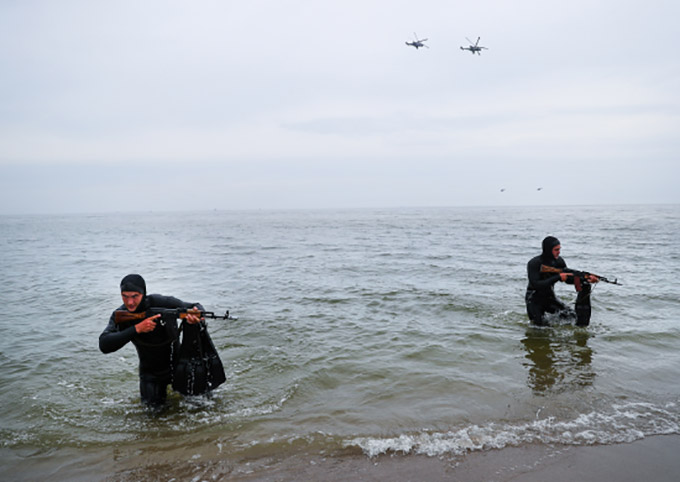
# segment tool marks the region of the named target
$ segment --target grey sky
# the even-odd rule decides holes
[[[142,210],[609,203],[679,203],[680,166],[680,28],[680,4],[673,1],[426,1],[160,1],[4,1],[0,5],[0,213]],[[488,49],[478,56],[458,48],[478,36]],[[406,47],[414,32],[428,39],[429,50]]]

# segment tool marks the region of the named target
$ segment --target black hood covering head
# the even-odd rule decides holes
[[[553,259],[552,249],[556,246],[561,244],[559,240],[555,237],[551,236],[547,236],[542,242],[542,257],[549,259]]]
[[[142,295],[146,296],[146,284],[142,276],[135,274],[129,274],[122,279],[120,285],[121,292],[128,291],[141,293]]]

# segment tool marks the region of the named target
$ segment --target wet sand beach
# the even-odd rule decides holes
[[[165,460],[148,460],[142,456],[119,459],[101,452],[80,454],[76,451],[55,454],[34,465],[21,464],[19,460],[10,458],[6,467],[14,480],[94,480],[123,482],[140,480],[177,482],[203,480],[256,482],[319,481],[329,482],[352,481],[430,482],[447,481],[482,482],[571,482],[577,480],[581,482],[598,481],[635,482],[639,481],[668,482],[680,480],[680,435],[651,436],[631,443],[587,446],[551,445],[530,445],[470,453],[458,457],[415,455],[383,455],[371,458],[360,454],[349,454],[336,456],[294,455],[280,459],[273,454],[248,461],[213,455],[205,458],[176,462],[183,450],[168,455]]]
[[[272,468],[241,475],[232,474],[229,480],[256,481],[281,481],[304,480],[343,481],[351,480],[372,481],[414,481],[516,482],[571,481],[600,481],[607,480],[621,482],[645,480],[659,482],[670,482],[680,480],[680,435],[652,437],[626,444],[587,446],[561,446],[532,445],[473,453],[460,458],[452,459],[414,455],[383,456],[371,459],[360,456],[332,458],[289,459]]]

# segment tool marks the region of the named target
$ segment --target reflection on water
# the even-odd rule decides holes
[[[529,369],[528,384],[536,394],[544,394],[549,391],[556,392],[581,388],[592,385],[595,375],[591,365],[593,351],[588,345],[588,340],[591,335],[588,331],[565,326],[556,328],[545,328],[529,327],[522,342],[527,352],[525,366]]]

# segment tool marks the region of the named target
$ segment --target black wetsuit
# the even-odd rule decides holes
[[[99,348],[104,353],[110,353],[118,350],[129,342],[133,343],[138,352],[139,360],[140,391],[142,400],[149,405],[156,406],[164,404],[166,399],[168,385],[172,383],[172,378],[174,357],[179,353],[179,345],[177,323],[176,319],[157,320],[156,328],[149,333],[137,334],[135,327],[132,323],[116,324],[113,312],[106,328],[99,337]],[[204,308],[198,303],[188,303],[172,297],[155,294],[145,296],[136,312],[143,312],[153,308],[164,308],[169,309],[197,307],[200,311]],[[123,304],[118,310],[127,310]]]
[[[525,298],[527,312],[532,323],[538,326],[544,326],[548,324],[545,318],[546,313],[556,314],[563,319],[576,319],[576,326],[585,326],[589,324],[591,312],[590,299],[591,285],[585,281],[581,282],[581,289],[578,293],[576,303],[575,310],[567,306],[555,297],[554,286],[560,279],[560,273],[541,273],[541,265],[563,269],[567,268],[566,263],[561,257],[555,258],[552,254],[552,246],[544,242],[542,254],[531,259],[527,264],[528,282]],[[574,279],[572,275],[566,279],[567,284],[574,284]]]

